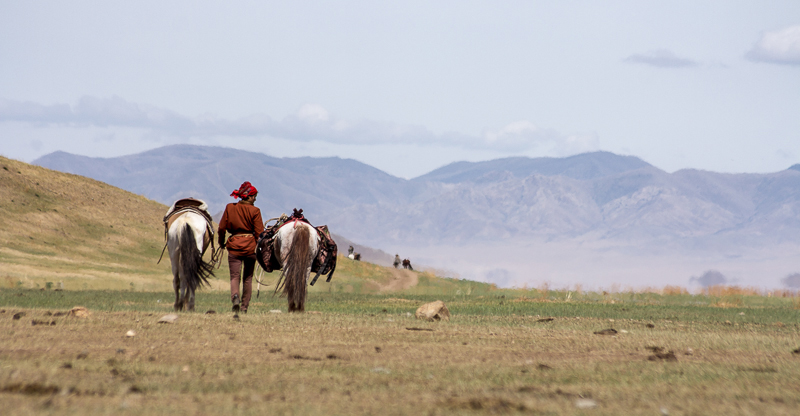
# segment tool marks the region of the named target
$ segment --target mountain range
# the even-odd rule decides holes
[[[227,196],[246,179],[259,189],[258,205],[267,219],[299,207],[314,224],[327,224],[335,232],[361,244],[384,248],[416,248],[442,246],[513,245],[553,242],[627,247],[639,250],[664,250],[668,246],[687,253],[700,249],[731,253],[748,249],[759,250],[773,246],[800,246],[800,164],[779,172],[763,174],[727,174],[689,169],[668,173],[635,157],[603,152],[587,153],[564,158],[538,158],[514,157],[481,162],[456,162],[410,180],[395,177],[356,160],[336,158],[281,158],[229,148],[177,145],[128,156],[98,159],[56,151],[33,162],[51,169],[87,176],[167,204],[186,195],[204,199],[215,213],[234,200]]]
[[[92,158],[61,152],[51,153],[33,162],[40,166],[93,178],[166,204],[188,195],[204,199],[215,213],[234,200],[227,195],[246,179],[260,189],[258,204],[267,219],[300,207],[312,221],[325,223],[349,238],[371,244],[404,241],[436,244],[445,241],[467,242],[519,238],[561,239],[583,236],[599,239],[625,239],[644,240],[671,237],[704,237],[717,235],[729,238],[754,238],[776,242],[800,240],[800,165],[771,174],[725,174],[695,170],[682,170],[669,174],[635,157],[598,152],[563,158],[537,158],[515,157],[482,162],[456,162],[410,180],[401,179],[354,160],[335,158],[276,158],[261,154],[226,148],[177,145],[117,158]]]

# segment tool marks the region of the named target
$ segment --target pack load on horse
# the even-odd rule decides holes
[[[413,271],[413,268],[409,259],[404,259],[402,262],[402,266],[406,269]]]
[[[173,284],[175,296],[174,310],[194,310],[195,290],[200,286],[204,284],[208,285],[208,277],[212,275],[214,264],[218,262],[220,250],[214,250],[214,238],[213,221],[208,211],[207,204],[202,200],[191,198],[185,198],[177,201],[171,206],[163,218],[166,243],[164,249],[168,248],[173,272]],[[203,260],[203,256],[210,245],[212,250],[211,261],[207,262]]]
[[[338,252],[336,244],[331,237],[327,226],[313,227],[303,215],[301,209],[294,209],[291,217],[282,215],[273,226],[267,228],[259,237],[256,250],[257,261],[266,272],[277,270],[282,271],[275,289],[275,293],[281,289],[287,298],[289,312],[304,311],[307,293],[306,284],[314,285],[321,274],[327,274],[326,282],[330,282],[336,267],[336,260]],[[313,271],[317,272],[314,278],[308,283],[309,274]]]

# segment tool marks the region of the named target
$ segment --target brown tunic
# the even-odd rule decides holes
[[[260,209],[250,204],[241,201],[237,203],[228,203],[219,224],[218,231],[218,236],[220,245],[224,245],[225,231],[229,232],[231,236],[225,245],[228,250],[230,255],[241,256],[247,256],[255,254],[258,235],[264,230]]]

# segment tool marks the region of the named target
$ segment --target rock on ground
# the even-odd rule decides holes
[[[449,321],[450,317],[449,311],[443,301],[430,302],[419,307],[416,312],[416,318],[419,319],[429,321],[435,321],[444,320]]]
[[[76,306],[69,311],[70,315],[75,317],[82,318],[87,318],[90,314],[87,308],[80,306]]]
[[[173,323],[178,319],[178,315],[176,314],[168,314],[161,317],[158,321],[158,323]]]

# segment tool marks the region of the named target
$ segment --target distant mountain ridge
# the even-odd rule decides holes
[[[454,183],[484,181],[501,178],[498,174],[506,173],[517,178],[524,178],[534,174],[545,176],[562,176],[582,180],[593,179],[652,166],[640,159],[630,156],[621,156],[608,152],[591,152],[564,158],[540,158],[514,157],[498,159],[482,162],[455,162],[414,179],[418,182],[430,181],[448,183]]]
[[[388,199],[395,200],[397,189],[403,190],[404,181],[357,161],[337,158],[275,158],[262,154],[226,148],[176,145],[127,156],[112,158],[92,158],[61,152],[52,153],[35,160],[34,164],[65,172],[87,176],[168,204],[188,195],[204,199],[214,212],[222,211],[226,203],[235,201],[228,195],[245,180],[251,181],[260,191],[259,206],[271,213],[291,212],[291,208],[311,208],[310,211],[326,211],[355,203],[376,203]]]
[[[333,231],[360,243],[380,247],[402,244],[470,243],[479,241],[544,240],[577,238],[631,243],[669,241],[678,244],[707,244],[712,240],[727,244],[741,243],[752,244],[800,242],[800,167],[770,174],[724,174],[695,170],[667,173],[637,158],[605,152],[588,153],[564,158],[537,158],[515,157],[482,162],[456,162],[411,180],[398,178],[349,158],[276,158],[261,154],[226,148],[179,145],[160,148],[134,155],[106,159],[84,157],[61,152],[52,153],[33,162],[44,167],[87,176],[168,204],[186,195],[205,199],[216,213],[234,199],[227,196],[244,180],[252,181],[260,192],[257,204],[267,218],[302,207],[312,222],[328,224]]]

